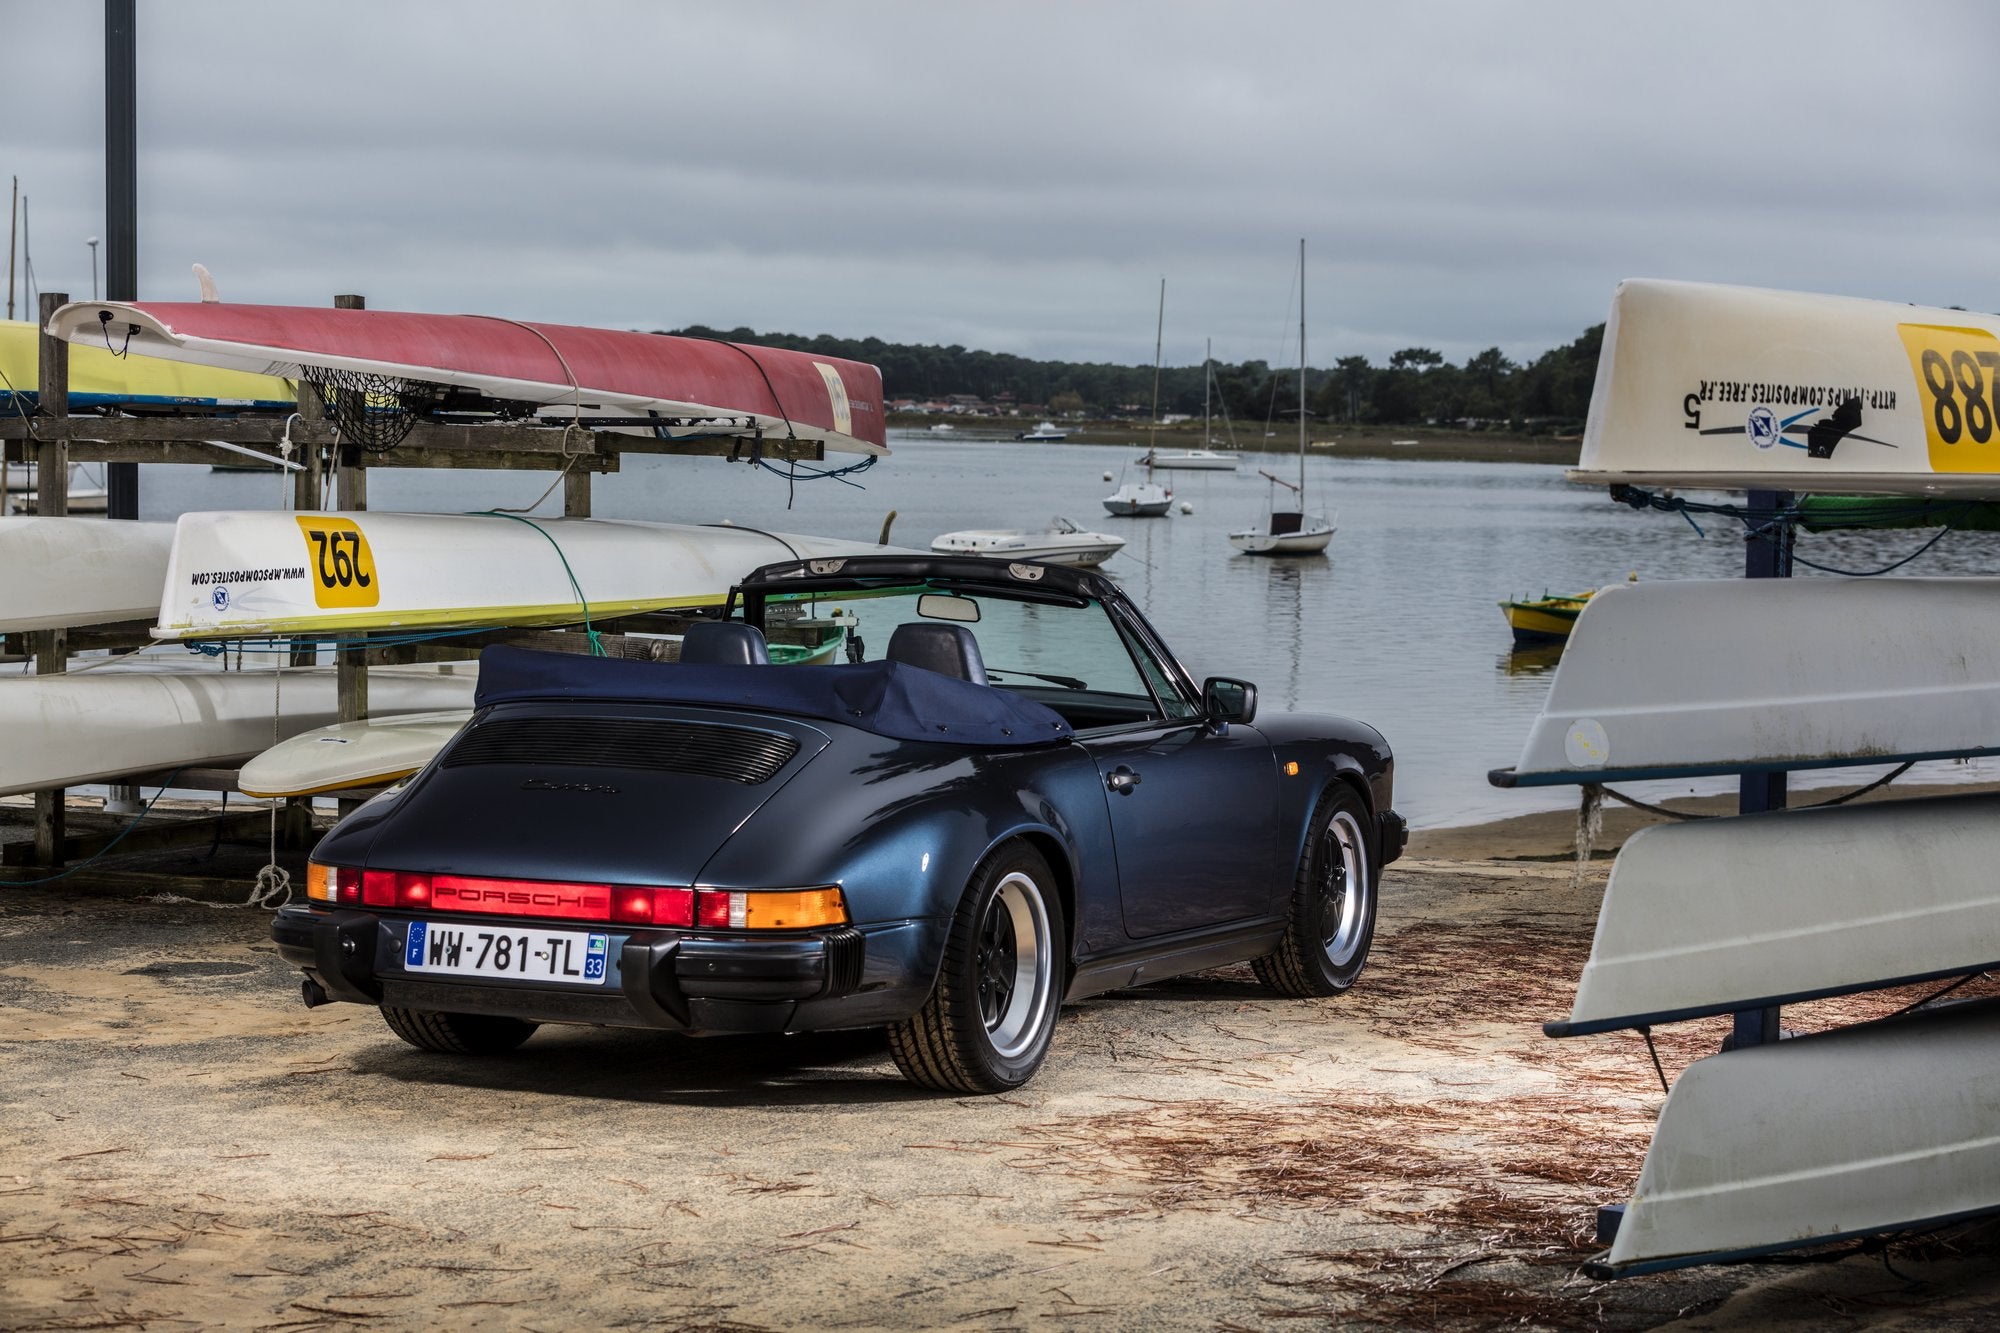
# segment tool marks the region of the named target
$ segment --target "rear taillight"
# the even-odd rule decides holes
[[[683,887],[521,880],[308,864],[308,897],[340,905],[687,928],[787,930],[846,924],[849,918],[839,887],[776,891],[695,890]]]

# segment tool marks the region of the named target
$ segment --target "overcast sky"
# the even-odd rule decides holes
[[[1671,276],[2000,310],[2000,141],[1991,104],[2000,60],[2000,6],[1972,3],[1113,3],[760,3],[145,0],[139,7],[139,296],[194,300],[193,261],[210,268],[226,301],[315,304],[352,290],[373,306],[648,329],[698,324],[968,345],[1038,357],[1151,362],[1158,281],[1167,279],[1166,357],[1282,360],[1297,239],[1307,239],[1311,360],[1429,345],[1457,362],[1490,345],[1529,358],[1601,320],[1620,277]],[[91,235],[103,235],[103,9],[89,0],[0,0],[0,170],[27,194],[39,286],[89,295]]]

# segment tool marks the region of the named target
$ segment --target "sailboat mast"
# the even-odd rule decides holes
[[[1211,444],[1211,401],[1210,392],[1212,380],[1212,338],[1205,339],[1204,374],[1204,432],[1202,440],[1202,448],[1207,449]]]
[[[1164,300],[1166,281],[1163,275],[1161,282],[1156,325],[1156,349],[1151,418],[1149,422],[1149,442],[1148,463],[1150,467],[1155,432],[1159,416],[1158,408],[1161,371],[1163,339]]]
[[[1301,511],[1304,507],[1305,459],[1306,451],[1306,325],[1305,302],[1305,239],[1301,237],[1300,246],[1299,285],[1300,299],[1300,322],[1299,415],[1298,426],[1299,448],[1299,494]]]

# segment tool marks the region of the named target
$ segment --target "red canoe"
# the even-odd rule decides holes
[[[180,361],[294,378],[330,370],[461,387],[495,400],[546,405],[552,411],[603,417],[752,418],[771,437],[819,438],[830,451],[886,454],[880,372],[865,363],[768,347],[644,333],[520,322],[499,317],[219,303],[73,302],[55,312],[49,332],[70,342]]]

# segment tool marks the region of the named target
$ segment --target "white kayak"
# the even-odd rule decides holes
[[[416,772],[431,760],[471,718],[472,709],[466,708],[367,719],[317,728],[284,740],[245,763],[239,772],[238,787],[247,795],[262,798],[282,798],[387,784]],[[371,671],[371,704],[374,676]]]
[[[44,676],[0,676],[0,795],[110,780],[127,775],[239,762],[271,746],[273,741],[336,722],[338,709],[334,668],[317,667],[240,671],[184,666],[178,669],[111,669]],[[474,663],[379,668],[369,670],[369,707],[375,715],[470,708],[477,677]]]
[[[1586,483],[1959,497],[2000,497],[2000,464],[1995,464],[1995,387],[2000,378],[2000,316],[1882,301],[1680,282],[1629,279],[1618,287],[1606,326],[1578,466],[1570,479]]]
[[[735,583],[761,565],[796,559],[882,553],[895,550],[870,543],[774,533],[726,525],[689,525],[594,519],[525,519],[495,514],[435,514],[382,512],[298,513],[235,511],[183,514],[179,520],[153,636],[170,640],[369,631],[572,624],[657,609],[720,606]]]
[[[99,518],[43,517],[0,517],[0,633],[150,619],[157,611],[174,534],[174,524],[161,522],[111,521]]]

